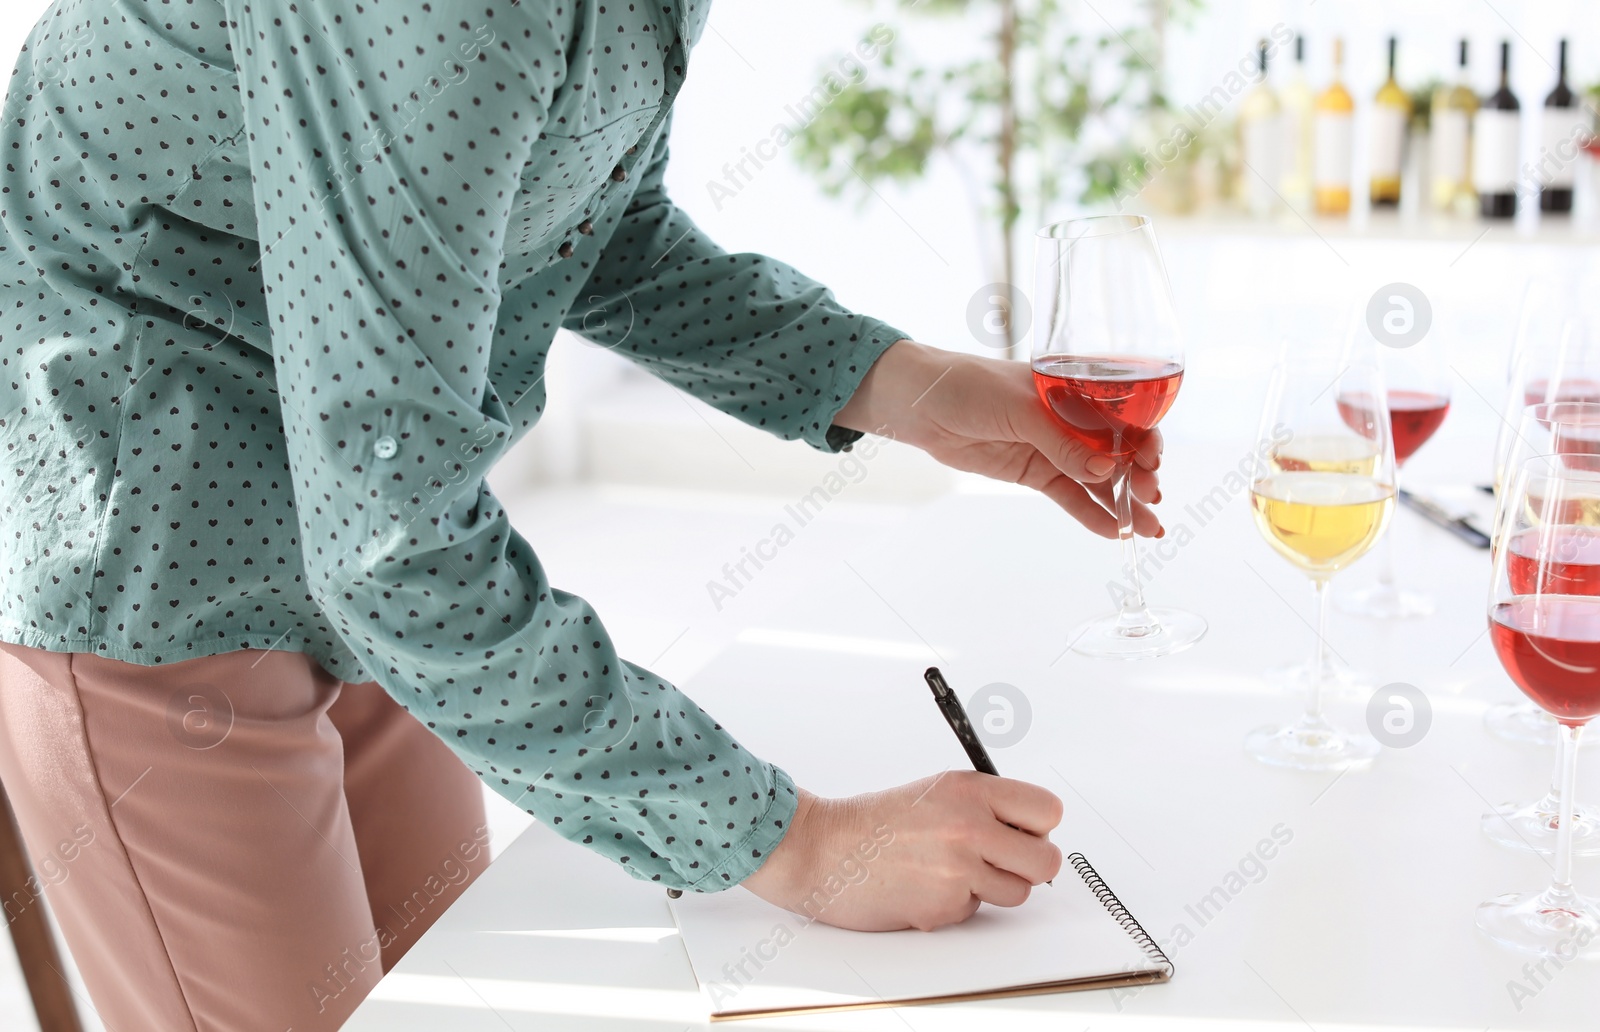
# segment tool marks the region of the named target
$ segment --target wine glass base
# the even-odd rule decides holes
[[[1089,657],[1131,660],[1153,658],[1178,652],[1193,645],[1205,635],[1208,625],[1202,617],[1188,611],[1171,608],[1154,608],[1147,610],[1154,620],[1152,628],[1144,634],[1127,634],[1117,615],[1098,618],[1073,628],[1069,650]]]
[[[1435,610],[1435,604],[1431,598],[1420,593],[1398,589],[1391,585],[1378,584],[1346,594],[1335,595],[1335,603],[1341,611],[1355,615],[1379,619],[1398,619],[1430,616]]]
[[[1337,771],[1363,769],[1371,765],[1380,751],[1379,743],[1367,736],[1346,733],[1331,727],[1309,728],[1298,724],[1285,726],[1265,726],[1250,732],[1245,739],[1245,751],[1259,761],[1269,765],[1309,771]]]
[[[1530,701],[1516,703],[1501,703],[1493,705],[1485,711],[1484,722],[1490,733],[1505,741],[1554,747],[1557,741],[1559,724],[1549,713]]]
[[[1544,892],[1510,893],[1482,902],[1476,910],[1476,927],[1495,942],[1520,952],[1567,961],[1600,955],[1600,909],[1593,900],[1573,894],[1557,900],[1548,890]]]
[[[1505,804],[1481,818],[1480,826],[1486,837],[1500,845],[1514,850],[1554,856],[1559,820],[1554,801],[1549,796],[1527,805]],[[1580,804],[1575,807],[1575,817],[1572,828],[1572,855],[1584,857],[1600,855],[1600,820],[1593,816],[1598,812],[1592,807]]]

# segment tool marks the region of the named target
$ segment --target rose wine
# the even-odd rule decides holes
[[[1280,472],[1255,483],[1252,488],[1252,508],[1259,530],[1276,551],[1312,576],[1326,576],[1350,564],[1368,551],[1384,529],[1394,505],[1394,489],[1367,476],[1342,473]]]
[[[1548,524],[1542,528],[1524,530],[1511,540],[1507,557],[1507,572],[1512,591],[1519,595],[1575,595],[1600,596],[1600,527],[1576,525]]]
[[[1448,396],[1432,392],[1409,390],[1390,390],[1387,395],[1396,465],[1402,464],[1424,444],[1439,428],[1448,412],[1450,401]],[[1371,408],[1362,404],[1366,396],[1340,396],[1337,403],[1344,422],[1358,433],[1365,433],[1372,419]]]
[[[1600,421],[1581,419],[1574,421],[1555,421],[1552,427],[1552,453],[1559,456],[1589,456],[1600,455]],[[1578,468],[1591,468],[1589,462],[1585,460],[1578,464]]]
[[[1525,387],[1524,404],[1529,406],[1549,402],[1600,402],[1600,381],[1586,377],[1564,378],[1557,390],[1551,391],[1549,378],[1539,378],[1528,381]]]
[[[1170,408],[1182,382],[1183,370],[1181,363],[1137,356],[1043,356],[1033,362],[1033,375],[1038,395],[1069,433],[1101,453],[1119,459],[1129,458]]]
[[[1600,713],[1600,597],[1557,595],[1535,596],[1522,595],[1495,606],[1490,615],[1491,638],[1503,667],[1524,693],[1563,724],[1579,726]]]

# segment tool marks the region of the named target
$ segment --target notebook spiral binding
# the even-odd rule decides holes
[[[1074,852],[1068,856],[1068,861],[1098,900],[1121,926],[1150,957],[1164,968],[1168,978],[1175,972],[1175,967],[1154,939],[1134,917],[1082,854]]]

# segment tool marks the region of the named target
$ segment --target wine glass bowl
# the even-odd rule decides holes
[[[1540,455],[1600,455],[1600,402],[1564,400],[1538,403],[1520,407],[1502,431],[1494,474],[1496,484],[1502,493],[1513,472],[1528,459]],[[1549,714],[1526,699],[1493,705],[1485,713],[1484,722],[1491,733],[1506,741],[1552,746],[1557,743],[1557,723]],[[1510,828],[1494,814],[1485,816],[1485,829],[1490,837],[1515,848],[1548,848],[1550,839],[1543,816],[1531,828],[1518,824]],[[1600,527],[1600,502],[1574,501],[1581,507],[1573,522]],[[1530,806],[1546,816],[1554,809],[1553,795],[1527,807],[1512,807],[1508,810],[1529,816]],[[1592,848],[1600,852],[1600,838],[1591,846],[1584,835],[1578,846],[1580,853]],[[1497,525],[1493,532],[1497,542],[1501,533]]]
[[[1144,600],[1133,528],[1132,470],[1139,452],[1174,402],[1184,377],[1183,341],[1165,268],[1150,220],[1140,215],[1107,215],[1074,219],[1043,227],[1035,236],[1035,295],[1039,300],[1034,326],[1031,365],[1039,399],[1067,434],[1115,463],[1112,502],[1130,584],[1121,592],[1119,612],[1089,621],[1071,632],[1069,648],[1081,654],[1105,658],[1139,659],[1169,654],[1194,645],[1207,631],[1205,620],[1185,610],[1149,607]]]

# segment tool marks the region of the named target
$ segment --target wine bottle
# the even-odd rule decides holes
[[[1392,35],[1388,41],[1388,76],[1377,92],[1372,112],[1370,146],[1370,201],[1375,206],[1397,206],[1400,200],[1402,159],[1406,130],[1411,114],[1410,96],[1398,85],[1395,76],[1397,40]]]
[[[1258,82],[1241,101],[1238,125],[1243,167],[1240,171],[1240,192],[1252,213],[1262,216],[1270,213],[1278,198],[1275,185],[1281,179],[1283,163],[1283,145],[1279,102],[1267,80],[1267,41],[1261,40],[1257,47]]]
[[[1351,198],[1351,177],[1353,100],[1341,80],[1343,56],[1342,39],[1334,39],[1334,81],[1316,98],[1313,122],[1313,194],[1316,213],[1324,215],[1348,214]]]
[[[1509,86],[1509,42],[1502,42],[1499,89],[1484,99],[1475,115],[1473,129],[1472,172],[1474,185],[1480,197],[1480,212],[1484,218],[1510,218],[1515,215],[1521,106]]]
[[[1545,100],[1542,124],[1542,144],[1539,160],[1539,171],[1541,183],[1540,210],[1547,212],[1571,212],[1573,199],[1574,171],[1583,138],[1587,135],[1588,123],[1574,93],[1567,84],[1567,40],[1562,39],[1559,44],[1558,79],[1555,87]]]
[[[1478,204],[1471,173],[1471,128],[1478,106],[1478,99],[1471,87],[1468,59],[1468,41],[1463,39],[1459,42],[1458,77],[1455,84],[1438,88],[1432,98],[1431,138],[1432,198],[1434,208],[1468,214],[1476,212]]]
[[[1290,81],[1281,89],[1279,97],[1282,114],[1282,135],[1285,152],[1282,190],[1286,200],[1297,207],[1305,205],[1311,195],[1312,116],[1314,100],[1305,72],[1304,59],[1304,36],[1297,34],[1295,40],[1295,61]]]

